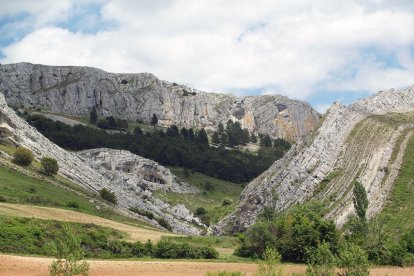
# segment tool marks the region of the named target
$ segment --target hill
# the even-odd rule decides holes
[[[228,94],[207,93],[182,85],[160,80],[150,73],[130,74],[116,74],[89,67],[52,66],[36,65],[27,63],[0,65],[0,93],[4,94],[9,105],[41,108],[56,112],[87,117],[94,106],[99,116],[109,116],[136,121],[150,122],[154,113],[159,119],[159,124],[167,126],[173,125],[190,128],[204,128],[215,131],[220,123],[226,123],[229,119],[240,121],[242,126],[256,133],[265,133],[290,140],[294,140],[311,132],[316,126],[320,116],[308,103],[292,100],[282,96],[272,96],[238,97]]]
[[[323,202],[327,210],[326,217],[334,219],[338,225],[342,225],[346,222],[348,215],[354,213],[352,194],[354,184],[359,181],[367,191],[369,203],[367,214],[370,219],[381,211],[392,189],[400,170],[404,154],[409,140],[413,133],[414,111],[414,86],[400,91],[395,90],[383,91],[371,97],[360,100],[347,107],[336,103],[332,106],[323,119],[323,123],[313,136],[299,142],[281,159],[277,161],[265,172],[247,185],[234,212],[219,222],[216,228],[216,233],[243,231],[257,220],[257,216],[266,206],[270,206],[277,211],[283,211],[296,204],[315,199]]]

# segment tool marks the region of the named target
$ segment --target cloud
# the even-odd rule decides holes
[[[414,63],[413,58],[414,32],[414,6],[411,1],[397,1],[391,6],[388,1],[373,0],[361,1],[318,0],[274,1],[228,1],[148,0],[90,1],[85,4],[79,1],[44,1],[41,6],[51,6],[51,12],[38,7],[28,0],[27,9],[11,4],[2,9],[4,4],[0,4],[0,16],[27,13],[34,27],[21,39],[2,49],[4,56],[2,63],[25,61],[37,63],[59,65],[82,65],[93,66],[115,72],[152,72],[160,78],[193,86],[205,90],[218,92],[235,91],[254,91],[259,94],[276,93],[300,99],[307,99],[317,91],[368,91],[405,86],[413,83]],[[67,22],[82,5],[99,5],[99,12],[70,23],[79,26],[71,30]],[[115,22],[112,28],[106,28],[97,22]],[[88,29],[88,24],[93,25],[93,32],[82,32]],[[8,29],[26,22],[16,21]],[[383,52],[390,55],[374,55]]]

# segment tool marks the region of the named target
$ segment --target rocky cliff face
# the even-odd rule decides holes
[[[275,137],[281,137],[292,140],[307,134],[315,128],[320,116],[308,104],[281,96],[236,97],[228,94],[207,93],[181,85],[160,80],[150,73],[132,74],[113,74],[97,69],[86,67],[64,67],[35,65],[27,63],[0,65],[0,92],[4,94],[9,105],[42,107],[52,111],[81,116],[88,116],[91,109],[94,105],[101,116],[111,116],[133,120],[137,119],[149,122],[154,113],[158,116],[160,124],[168,126],[174,124],[180,127],[203,127],[214,131],[220,122],[225,123],[228,119],[239,120],[243,126],[256,133],[267,133]]]
[[[198,234],[203,226],[197,218],[193,217],[192,213],[182,205],[173,206],[156,198],[152,197],[152,191],[156,190],[171,191],[185,193],[196,193],[195,189],[184,183],[180,183],[168,169],[150,160],[135,155],[126,151],[103,149],[98,149],[82,152],[78,154],[66,151],[50,141],[19,117],[8,106],[2,94],[0,94],[0,142],[30,148],[38,160],[45,156],[55,158],[58,162],[60,175],[76,183],[89,191],[96,193],[103,188],[107,188],[115,193],[118,201],[117,209],[127,213],[129,208],[133,207],[143,211],[150,211],[158,218],[163,218],[170,223],[175,232],[190,234]],[[147,219],[131,212],[131,214],[143,219]],[[156,221],[148,221],[157,225]]]
[[[313,136],[299,142],[281,159],[277,161],[266,171],[254,180],[246,187],[234,212],[226,217],[215,226],[214,231],[219,234],[229,232],[242,231],[255,222],[258,214],[263,210],[264,206],[271,206],[278,211],[284,210],[295,204],[314,199],[321,200],[330,211],[326,216],[335,220],[341,226],[346,220],[347,216],[354,211],[352,200],[352,192],[355,181],[361,182],[367,191],[369,201],[368,216],[371,217],[380,211],[397,175],[408,139],[413,134],[414,122],[414,86],[400,91],[391,90],[381,92],[374,96],[359,101],[347,107],[336,103],[332,106],[323,119],[323,123]]]

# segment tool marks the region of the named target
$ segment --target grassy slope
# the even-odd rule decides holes
[[[137,226],[148,228],[152,227],[143,222],[120,215],[96,202],[90,202],[87,197],[91,196],[86,193],[82,195],[78,192],[83,190],[72,183],[68,183],[63,180],[59,180],[59,178],[55,178],[57,184],[63,185],[59,187],[37,178],[28,176],[0,165],[0,201],[11,203],[27,204],[34,205],[55,207],[69,209],[86,213]],[[65,206],[70,202],[75,202],[80,206],[77,208],[69,208]],[[77,194],[72,190],[61,188],[70,185],[78,189]],[[98,204],[101,209],[96,209]]]
[[[189,194],[170,193],[156,192],[155,195],[161,199],[172,204],[182,203],[193,212],[199,207],[204,207],[207,211],[207,213],[210,217],[212,223],[216,222],[225,215],[231,211],[243,188],[241,184],[221,180],[198,173],[192,173],[186,178],[182,168],[173,167],[169,169],[175,175],[185,182],[199,189],[200,193],[195,195]],[[223,200],[227,197],[233,201],[233,204],[223,206]],[[213,188],[211,191],[205,190],[204,186],[206,182],[209,182]]]
[[[414,227],[414,204],[414,135],[410,139],[405,152],[402,165],[400,169],[399,175],[396,180],[388,200],[385,205],[381,213],[378,217],[382,222],[387,232],[397,235],[407,229],[413,229]]]

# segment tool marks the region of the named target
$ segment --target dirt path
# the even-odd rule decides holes
[[[169,261],[118,261],[92,260],[88,261],[91,266],[90,276],[109,276],[138,275],[143,276],[147,275],[192,276],[203,276],[209,271],[240,271],[249,275],[253,275],[257,270],[257,265],[250,263],[225,263],[203,262]],[[39,276],[48,275],[48,267],[53,260],[49,258],[31,257],[26,257],[7,255],[0,255],[0,275],[5,276],[9,275],[16,276]],[[379,267],[377,268],[372,268],[370,272],[370,276],[407,276],[414,275],[414,267],[403,268],[395,267]],[[299,273],[303,273],[306,268],[304,265],[287,265],[282,265],[285,274],[290,275],[294,272]]]
[[[158,241],[163,236],[179,236],[174,234],[160,231],[137,227],[103,218],[79,212],[68,210],[53,208],[27,205],[0,203],[0,214],[12,216],[29,217],[44,219],[50,219],[62,221],[82,223],[92,223],[101,226],[111,228],[125,232],[130,235],[125,239],[128,241],[139,241],[146,242],[149,238],[153,241]]]
[[[60,116],[60,115],[43,112],[32,112],[32,114],[39,114],[44,116],[47,118],[64,123],[71,126],[80,125],[87,126],[87,124],[83,123],[78,121],[64,116]]]

